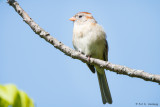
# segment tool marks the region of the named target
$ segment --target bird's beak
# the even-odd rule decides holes
[[[76,19],[77,18],[73,17],[68,20],[72,21],[75,21]]]

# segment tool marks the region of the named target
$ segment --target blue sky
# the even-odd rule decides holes
[[[93,75],[89,70],[85,64],[78,60],[68,57],[34,33],[31,29],[14,10],[14,9],[7,4],[5,0],[0,0],[0,15],[1,13],[0,22],[0,84],[13,83],[20,89],[26,92],[34,101],[37,107],[105,107],[103,106],[112,107],[117,107],[121,106],[126,107],[133,107],[137,106],[136,103],[156,103],[160,107],[160,86],[156,83],[145,81],[141,79],[128,77],[128,76],[121,75],[108,71],[106,73],[108,80],[113,100],[113,105],[108,104],[104,105],[102,103],[97,76],[98,75]],[[160,62],[160,13],[159,15],[160,7],[160,0],[86,0],[34,0],[18,0],[20,5],[30,16],[37,23],[54,37],[68,46],[72,48],[72,35],[73,23],[68,20],[71,17],[78,12],[83,11],[91,12],[95,18],[104,28],[107,34],[107,38],[109,45],[109,60],[111,63],[123,65],[136,69],[140,69],[153,74],[160,74],[159,68]]]

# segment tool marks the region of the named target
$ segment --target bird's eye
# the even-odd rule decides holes
[[[80,15],[79,18],[82,18],[82,15]]]

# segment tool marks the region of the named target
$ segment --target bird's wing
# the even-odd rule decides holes
[[[108,53],[109,49],[107,39],[105,45],[105,46],[103,54],[104,61],[108,61]]]

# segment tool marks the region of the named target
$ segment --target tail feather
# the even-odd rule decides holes
[[[106,104],[108,102],[110,104],[112,104],[112,99],[111,95],[107,81],[107,79],[104,71],[103,70],[104,73],[102,74],[98,72],[97,73],[98,78],[99,82],[99,86],[100,86],[101,93],[103,104]]]

